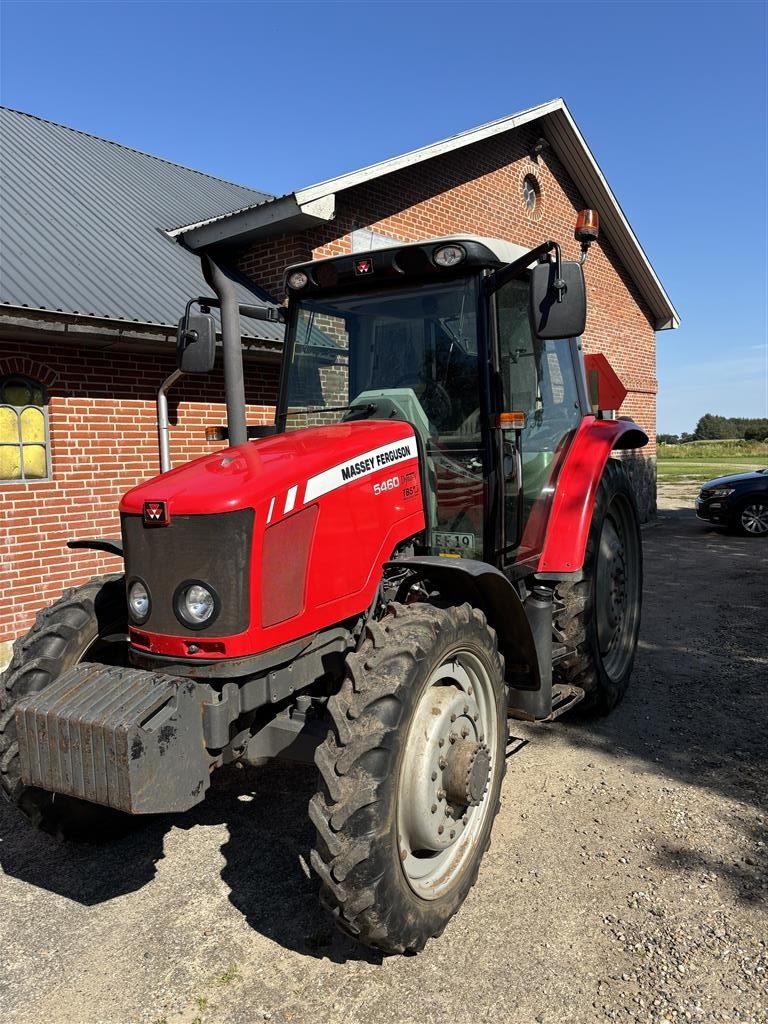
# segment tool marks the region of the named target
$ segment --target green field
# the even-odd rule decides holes
[[[718,477],[764,468],[768,465],[768,442],[723,441],[719,442],[696,442],[678,445],[659,445],[657,456],[658,483],[697,484]]]

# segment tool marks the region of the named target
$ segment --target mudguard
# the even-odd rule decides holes
[[[540,688],[541,682],[533,634],[520,596],[505,575],[490,564],[471,559],[448,559],[437,556],[416,556],[387,562],[386,567],[395,569],[410,568],[419,578],[430,579],[447,599],[458,603],[466,601],[482,609],[499,639],[499,647],[505,659],[505,678],[510,685],[519,689],[536,690]]]
[[[611,451],[642,448],[648,441],[648,436],[631,418],[605,419],[588,416],[582,420],[557,480],[545,541],[537,568],[538,574],[572,574],[582,569],[597,489]]]

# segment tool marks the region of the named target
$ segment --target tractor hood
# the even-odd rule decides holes
[[[321,427],[279,434],[235,447],[226,448],[160,475],[125,493],[120,506],[120,512],[142,514],[146,502],[164,502],[169,516],[221,513],[256,506],[265,500],[279,504],[279,512],[289,511],[288,506],[298,508],[323,494],[417,454],[413,428],[402,421],[367,421]]]

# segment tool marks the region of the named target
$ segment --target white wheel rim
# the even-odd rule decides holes
[[[492,783],[499,766],[495,764],[498,736],[495,688],[488,671],[478,657],[466,650],[457,650],[447,657],[431,675],[417,706],[407,736],[397,795],[397,819],[398,847],[403,872],[410,887],[419,896],[428,900],[438,899],[454,887],[471,858],[491,808]],[[464,778],[462,770],[473,750],[475,770],[471,771],[476,799],[481,788],[485,758],[490,762],[484,791],[477,804],[462,803],[457,797],[457,776]]]

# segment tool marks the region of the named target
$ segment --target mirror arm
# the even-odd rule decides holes
[[[245,304],[239,304],[240,315],[254,320],[287,323],[286,311],[283,307],[261,306],[253,306]],[[220,308],[219,298],[207,297],[199,297],[188,300],[184,316],[188,316],[191,305],[198,304],[203,312],[207,312],[211,308]]]
[[[560,246],[554,241],[548,240],[528,252],[518,259],[494,272],[487,280],[487,288],[490,293],[496,291],[529,267],[533,262],[544,262],[546,257],[553,249],[556,253],[556,280],[555,285],[558,289],[558,301],[561,301],[562,292],[565,286],[561,274],[561,265]]]

